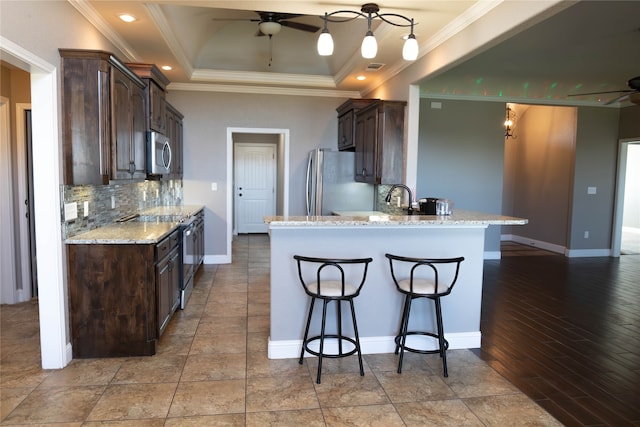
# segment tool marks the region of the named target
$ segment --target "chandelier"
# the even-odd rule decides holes
[[[328,22],[336,23],[347,22],[360,17],[367,18],[368,30],[361,44],[361,57],[370,59],[375,57],[377,53],[377,42],[373,34],[371,27],[373,19],[378,18],[391,25],[401,27],[410,27],[410,33],[404,44],[403,51],[403,59],[411,61],[416,60],[418,55],[418,44],[413,31],[414,20],[401,15],[392,13],[379,13],[379,8],[377,4],[371,3],[367,3],[362,6],[360,11],[341,10],[325,14],[323,18],[324,23],[324,27],[318,39],[317,48],[319,55],[324,56],[328,56],[332,55],[334,46],[333,40],[328,29]],[[351,14],[356,15],[352,18],[346,19],[331,19],[331,17],[338,14]],[[393,20],[399,21],[404,21],[404,23],[393,22]]]

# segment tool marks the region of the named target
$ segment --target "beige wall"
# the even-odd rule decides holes
[[[567,227],[572,197],[572,189],[575,149],[577,114],[576,108],[527,105],[515,105],[516,117],[515,138],[510,138],[505,141],[504,214],[529,218],[529,223],[524,226],[512,228],[512,233],[519,236],[549,243],[563,247],[567,246],[568,231]]]

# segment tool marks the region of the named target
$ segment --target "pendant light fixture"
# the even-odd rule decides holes
[[[398,14],[390,13],[379,13],[379,8],[377,4],[373,3],[367,3],[362,6],[360,11],[341,10],[325,14],[323,18],[324,26],[317,43],[318,54],[322,56],[328,56],[332,54],[334,43],[328,29],[328,22],[337,23],[341,23],[350,21],[359,17],[363,17],[367,19],[368,30],[362,42],[361,49],[361,54],[363,58],[371,59],[376,57],[377,52],[377,43],[371,27],[372,22],[374,18],[378,18],[391,25],[401,27],[410,27],[410,33],[406,39],[403,49],[403,59],[411,61],[417,59],[419,51],[417,40],[413,31],[414,24],[414,20]],[[340,14],[349,14],[356,15],[352,18],[344,19],[331,19],[331,17]],[[393,19],[406,22],[404,23],[393,22]]]

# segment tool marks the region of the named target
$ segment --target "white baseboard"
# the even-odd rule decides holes
[[[562,254],[566,254],[566,247],[559,245],[546,242],[521,236],[515,235],[510,235],[510,241],[530,246],[535,247],[556,253]]]
[[[301,352],[302,340],[282,340],[274,341],[269,338],[268,349],[268,359],[279,359],[298,358]],[[378,337],[368,337],[360,338],[360,342],[362,354],[368,354],[391,353],[395,352],[395,342],[393,336],[382,336]],[[463,333],[453,333],[445,335],[449,345],[450,350],[457,349],[480,348],[481,342],[481,332],[465,332]],[[326,353],[337,353],[337,346],[335,342],[327,340],[325,344]],[[434,344],[423,347],[418,347],[431,350],[436,348]],[[310,355],[305,354],[305,357]]]
[[[567,250],[565,253],[566,256],[570,258],[585,257],[607,257],[612,256],[612,251],[609,249],[581,249],[577,250]]]
[[[205,255],[203,261],[204,264],[230,264],[231,262],[231,256],[229,255]]]
[[[501,259],[501,251],[485,251],[484,254],[484,259],[486,260],[497,259]]]

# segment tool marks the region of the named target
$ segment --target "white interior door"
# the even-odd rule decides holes
[[[276,148],[275,144],[263,144],[235,143],[234,148],[234,191],[236,227],[238,233],[266,233],[268,228],[264,221],[264,216],[274,216],[276,193],[275,179],[277,166],[275,154]]]

